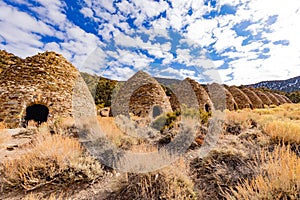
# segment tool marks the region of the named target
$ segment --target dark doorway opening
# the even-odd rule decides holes
[[[33,120],[39,125],[44,122],[47,122],[48,114],[49,114],[49,110],[46,106],[39,104],[35,104],[30,106],[29,105],[26,109],[26,113],[25,120],[26,125],[28,125],[28,121]]]
[[[153,117],[154,118],[155,118],[163,113],[163,111],[161,107],[156,105],[156,106],[153,107],[153,115],[152,113]]]
[[[234,110],[236,111],[238,109],[236,104],[234,102]]]
[[[251,104],[249,104],[251,110],[252,109],[253,111],[253,105]]]
[[[208,112],[210,111],[210,106],[207,104],[205,104],[205,111]]]

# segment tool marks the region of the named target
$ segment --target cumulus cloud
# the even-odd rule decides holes
[[[131,76],[135,71],[143,69],[156,75],[184,78],[189,76],[201,81],[205,75],[212,80],[221,80],[228,84],[247,84],[265,80],[289,78],[300,74],[300,33],[299,29],[300,9],[300,2],[292,0],[284,2],[270,0],[258,1],[235,0],[213,1],[184,0],[180,1],[158,1],[122,0],[117,2],[106,0],[85,0],[78,2],[65,2],[58,0],[36,0],[34,5],[30,0],[19,0],[13,1],[0,2],[0,48],[5,49],[22,57],[31,55],[44,50],[53,50],[61,53],[77,66],[80,70],[101,73],[110,78],[125,79]],[[80,14],[84,19],[72,18],[73,14]],[[27,6],[26,11],[17,5]]]
[[[132,52],[128,50],[118,50],[118,56],[113,60],[117,60],[107,64],[109,64],[109,66],[116,66],[120,68],[121,68],[124,66],[133,66],[135,70],[135,71],[144,70],[148,70],[150,63],[154,60],[140,53]]]
[[[93,17],[93,10],[87,7],[85,7],[80,10],[80,11],[85,17],[89,18]]]

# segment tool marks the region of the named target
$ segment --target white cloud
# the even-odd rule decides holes
[[[87,7],[85,7],[80,10],[80,11],[85,17],[89,18],[93,17],[93,10]]]
[[[113,1],[109,0],[94,0],[93,2],[93,6],[102,6],[107,10],[112,13],[115,12],[115,8],[113,6]]]
[[[107,53],[105,52],[100,48],[95,48],[95,50],[89,54],[88,55],[83,63],[80,67],[80,70],[83,71],[87,72],[92,74],[101,73],[104,71],[107,66]]]
[[[148,18],[153,18],[151,17],[157,16],[162,12],[169,8],[168,4],[164,1],[159,1],[159,2],[147,0],[139,1],[141,0],[132,0],[132,1],[135,5],[137,9],[141,10],[141,12],[145,14]]]
[[[35,6],[37,7],[32,6],[28,7],[33,11],[35,11],[44,22],[59,26],[59,27],[63,27],[65,22],[67,20],[65,15],[63,12],[63,6],[64,6],[60,0],[37,0],[35,1],[42,5],[43,6]]]
[[[223,84],[225,82],[230,80],[230,77],[229,76],[232,71],[232,69],[230,68],[226,69],[219,70],[213,69],[209,69],[204,71],[203,74],[207,76],[211,79],[211,83],[215,82],[216,83]]]
[[[217,20],[212,19],[210,20],[198,20],[194,23],[190,25],[187,29],[187,33],[186,35],[189,39],[194,41],[202,46],[207,46],[214,42],[216,40],[212,38],[213,29],[214,30],[217,26]]]
[[[199,74],[194,68],[180,69],[175,69],[171,67],[167,67],[163,69],[162,69],[158,72],[156,72],[154,76],[158,77],[167,78],[172,78],[182,80],[188,77],[193,79],[197,81],[201,81],[201,80],[206,77],[202,76],[205,74]]]
[[[14,27],[15,29],[19,29],[25,32],[33,32],[46,35],[53,35],[53,29],[51,28],[43,22],[38,20],[24,12],[21,12],[14,8],[4,3],[0,3],[1,12],[0,13],[0,18],[2,25],[2,26],[6,26],[6,28],[10,27]],[[3,27],[1,31],[5,31]]]
[[[125,50],[119,50],[118,53],[118,57],[116,57],[119,68],[125,65],[134,66],[135,69],[138,70],[146,70],[148,69],[150,64],[153,60],[154,59],[149,58],[145,55],[129,51]],[[115,62],[112,64],[116,64]]]
[[[217,15],[211,19],[204,19],[202,15],[216,9],[195,0],[172,1],[172,8],[164,1],[137,0],[127,1],[123,0],[117,3],[118,11],[110,0],[84,0],[84,5],[80,12],[86,17],[98,24],[98,36],[87,32],[68,19],[65,13],[65,2],[58,0],[36,0],[39,6],[32,5],[28,0],[16,0],[15,3],[25,5],[35,16],[21,11],[16,7],[0,1],[0,47],[23,57],[31,55],[43,50],[54,50],[63,55],[81,69],[94,70],[99,66],[90,64],[90,68],[84,65],[89,55],[94,64],[98,62],[97,58],[91,57],[98,47],[106,46],[97,37],[101,36],[108,44],[113,38],[118,46],[122,46],[123,50],[107,51],[98,59],[105,60],[106,56],[117,57],[117,61],[111,62],[111,71],[105,73],[119,79],[124,79],[130,77],[121,73],[131,74],[138,69],[148,70],[150,63],[154,60],[141,53],[131,52],[125,48],[145,49],[151,55],[162,60],[163,66],[170,66],[174,62],[184,63],[187,69],[179,69],[167,68],[163,70],[171,76],[185,77],[190,76],[199,79],[189,66],[195,66],[206,70],[204,74],[214,79],[218,78],[214,70],[225,63],[229,65],[229,69],[222,69],[218,70],[221,79],[229,84],[243,84],[252,83],[268,79],[280,79],[289,78],[300,74],[300,28],[300,2],[293,0],[283,1],[266,0],[262,1],[230,0],[218,1],[216,10],[225,4],[235,6],[236,15]],[[179,56],[175,59],[170,52],[172,39],[168,32],[170,28],[177,31],[182,37],[176,51]],[[209,52],[219,54],[216,61],[210,60],[204,57],[194,55],[193,51],[196,46],[206,47],[210,46]],[[233,29],[236,25],[246,21],[250,22],[249,26],[244,28],[251,34],[241,36]],[[133,29],[126,21],[129,15],[136,19],[133,24],[139,28]],[[163,44],[157,43],[154,36],[160,36],[165,38],[167,42]],[[46,35],[60,40],[50,40],[46,44],[43,39]],[[166,18],[154,19],[158,15],[166,10]],[[148,41],[144,42],[139,34],[145,34],[149,36]],[[250,35],[254,38],[247,44],[241,45]],[[274,45],[275,41],[286,41],[285,45]],[[151,25],[147,29],[141,25],[147,21]],[[134,65],[135,69],[126,68],[122,69],[124,65]],[[273,24],[268,21],[270,16],[274,16]],[[268,57],[257,59],[263,55]],[[234,79],[231,81],[231,73]],[[184,44],[189,46],[183,48]]]
[[[114,37],[117,45],[119,45],[127,47],[131,47],[146,48],[150,46],[150,44],[144,43],[141,38],[137,37],[133,37],[126,35],[121,32],[120,32]]]
[[[116,4],[121,12],[125,14],[125,15],[134,14],[135,14],[136,11],[133,4],[131,4],[127,1],[124,1],[124,0]]]
[[[229,15],[216,17],[220,27],[213,30],[217,40],[214,47],[223,56],[234,59],[228,63],[233,74],[234,78],[231,82],[229,79],[223,79],[229,84],[249,84],[265,80],[280,79],[288,78],[299,75],[300,70],[299,67],[300,61],[299,57],[300,53],[300,49],[299,45],[300,41],[299,37],[300,31],[298,31],[299,23],[300,13],[296,12],[300,7],[300,3],[295,1],[285,3],[277,1],[249,1],[246,5],[244,2],[241,6],[237,7],[237,12],[235,16]],[[233,29],[233,26],[244,21],[249,21],[250,25],[244,29],[250,31],[253,36],[261,33],[261,39],[251,41],[249,44],[242,46],[242,42],[248,37],[238,36]],[[272,43],[281,40],[289,41],[288,46],[276,45]],[[277,21],[274,20],[272,25],[268,20],[270,16],[277,17]],[[270,57],[257,59],[261,55],[266,55]],[[227,48],[232,48],[232,51],[222,52]],[[268,49],[271,51],[263,53],[263,49]],[[266,43],[261,40],[270,41]],[[236,5],[237,1],[232,4]]]
[[[128,67],[116,67],[112,66],[108,71],[104,71],[101,75],[105,76],[106,77],[110,78],[114,80],[126,81],[127,80],[131,77],[137,72],[132,69],[131,69]]]
[[[59,44],[55,42],[52,42],[45,44],[44,49],[47,51],[61,52],[61,48]]]

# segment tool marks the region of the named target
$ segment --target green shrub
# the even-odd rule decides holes
[[[286,96],[294,103],[300,103],[300,91],[294,91],[296,92],[287,93]]]
[[[180,116],[180,112],[178,111],[174,111],[176,112],[170,112],[160,116],[155,119],[155,121],[151,124],[152,128],[159,130],[162,132],[165,130],[169,130],[173,128],[176,122],[178,117]]]

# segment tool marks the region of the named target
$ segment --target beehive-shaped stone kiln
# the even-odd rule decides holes
[[[277,98],[281,105],[282,104],[287,103],[286,99],[285,98],[284,99],[282,95],[275,93],[272,94]]]
[[[268,96],[269,95],[267,95],[263,92],[259,90],[252,88],[248,88],[251,90],[256,93],[256,94],[262,101],[264,105],[268,106],[272,104],[272,102]]]
[[[245,88],[241,88],[242,92],[244,92],[249,98],[253,106],[253,108],[264,108],[264,104],[257,94],[249,89],[244,87]]]
[[[275,95],[270,92],[267,91],[263,92],[267,95],[272,102],[272,104],[277,105],[277,106],[281,104],[280,102]]]
[[[51,121],[52,122],[61,117],[68,117],[72,115],[72,95],[73,87],[79,75],[79,71],[61,55],[53,52],[40,53],[37,55],[23,59],[17,57],[4,51],[0,51],[0,66],[1,70],[0,75],[0,122],[4,123],[9,128],[14,128],[26,125],[27,121],[32,120],[39,122]]]
[[[217,83],[213,83],[204,87],[210,98],[213,103],[216,110],[222,110],[226,109],[231,110],[237,110],[238,107],[232,95],[224,86]]]
[[[111,110],[113,115],[116,116],[121,114],[124,115],[128,115],[130,112],[137,116],[142,117],[148,117],[153,110],[155,111],[154,113],[158,115],[163,112],[171,112],[172,110],[170,102],[165,92],[158,82],[148,74],[142,71],[139,71],[129,79],[120,89],[117,93],[115,97],[112,101],[112,105]]]
[[[192,79],[188,78],[187,78],[182,81],[190,84],[197,98],[198,102],[199,108],[204,111],[208,111],[207,112],[213,109],[213,104],[207,92],[206,91],[199,83]],[[187,98],[189,98],[188,96]]]
[[[249,108],[251,108],[252,110],[253,106],[252,103],[248,96],[238,88],[235,86],[229,86],[231,87],[225,86],[228,90],[233,96],[238,106],[238,109]]]

